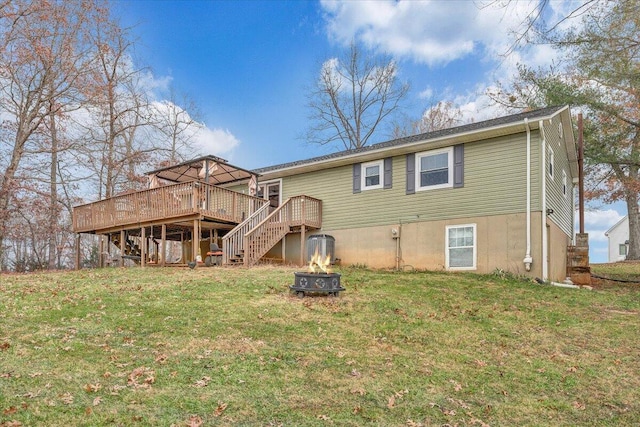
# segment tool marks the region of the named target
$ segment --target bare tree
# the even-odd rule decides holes
[[[201,125],[198,121],[200,118],[200,110],[194,100],[185,95],[179,98],[174,87],[170,85],[168,99],[155,103],[152,111],[153,117],[153,126],[159,131],[163,138],[164,143],[158,146],[158,150],[164,157],[162,161],[172,165],[193,157],[194,149],[193,139],[201,129]]]
[[[364,55],[354,42],[342,59],[333,58],[324,62],[319,77],[308,94],[308,106],[311,112],[309,117],[312,123],[306,134],[307,142],[323,145],[341,142],[345,149],[355,149],[365,146],[375,132],[398,108],[408,91],[408,84],[400,83],[397,76],[398,70],[397,65],[393,60],[386,58],[379,60]]]
[[[71,109],[75,109],[81,94],[79,85],[86,70],[88,54],[84,43],[88,22],[93,21],[102,9],[89,0],[77,0],[62,2],[16,0],[2,4],[0,11],[0,102],[0,106],[6,118],[2,125],[4,143],[0,147],[0,259],[2,258],[3,242],[7,231],[6,227],[10,212],[19,212],[12,205],[15,195],[21,186],[16,177],[22,162],[39,150],[32,146],[36,134],[43,133],[46,121],[53,115],[63,115]]]
[[[112,196],[119,191],[130,190],[141,186],[142,182],[136,170],[146,159],[148,154],[154,148],[138,146],[136,134],[141,127],[148,123],[147,110],[148,102],[145,91],[140,87],[141,70],[135,67],[132,57],[133,43],[130,38],[128,30],[121,28],[117,22],[110,20],[96,24],[91,34],[91,42],[95,48],[92,94],[92,103],[86,107],[90,117],[83,125],[85,133],[81,157],[83,162],[92,172],[99,198]]]
[[[440,130],[450,128],[459,125],[463,123],[463,118],[462,111],[450,101],[440,101],[438,102],[433,102],[430,107],[424,111],[420,119],[416,120],[406,119],[404,123],[396,123],[394,127],[392,137],[397,138]]]

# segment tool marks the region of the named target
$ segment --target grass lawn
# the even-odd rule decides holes
[[[568,426],[640,426],[640,288],[615,286],[593,291],[552,287],[502,277],[421,272],[390,272],[342,268],[342,284],[348,289],[338,297],[297,298],[287,292],[295,270],[279,266],[248,269],[207,268],[189,269],[133,268],[0,276],[0,426],[195,426],[226,425],[293,426],[304,425],[375,426],[510,426],[533,425]]]
[[[636,261],[623,261],[625,262],[598,264],[592,264],[591,269],[592,273],[600,277],[611,278],[611,279],[637,283],[640,284],[640,262]]]

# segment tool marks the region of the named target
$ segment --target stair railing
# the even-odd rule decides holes
[[[244,235],[265,219],[269,214],[270,201],[264,199],[264,203],[252,214],[226,234],[222,239],[223,251],[223,264],[228,264],[232,256],[242,254],[244,250]]]
[[[263,256],[295,226],[309,225],[316,228],[321,228],[321,200],[302,195],[289,198],[261,222],[245,234],[244,239],[244,264],[247,266],[253,265]]]

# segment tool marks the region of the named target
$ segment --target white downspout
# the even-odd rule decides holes
[[[548,255],[547,250],[547,239],[546,224],[547,220],[546,203],[546,177],[547,173],[546,154],[546,139],[542,120],[539,121],[539,126],[541,134],[541,153],[542,157],[541,162],[542,167],[541,188],[542,210],[541,215],[542,251],[542,279],[546,281],[548,278],[548,271],[547,259]]]
[[[526,271],[530,271],[533,260],[531,254],[531,175],[531,139],[529,123],[527,118],[525,118],[524,122],[526,130],[526,253],[523,261]]]

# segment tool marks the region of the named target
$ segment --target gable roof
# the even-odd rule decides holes
[[[278,177],[343,165],[350,163],[379,159],[382,153],[393,150],[393,155],[404,154],[427,148],[432,149],[438,148],[452,144],[455,137],[455,143],[463,143],[516,133],[524,132],[527,125],[531,130],[539,127],[538,121],[548,119],[558,114],[565,113],[563,120],[565,129],[571,129],[571,119],[568,106],[553,106],[459,126],[410,136],[387,141],[355,149],[345,150],[321,156],[255,169],[255,173],[267,175],[276,172]],[[566,132],[566,143],[570,158],[572,176],[577,176],[577,156],[573,132]]]
[[[608,237],[610,233],[621,225],[626,221],[628,221],[628,215],[626,215],[609,229],[605,232],[605,236],[607,236]]]

